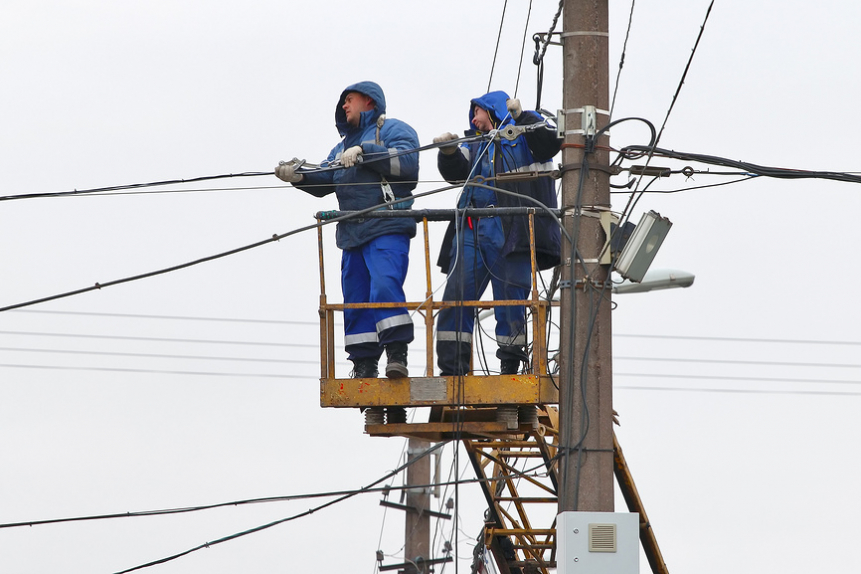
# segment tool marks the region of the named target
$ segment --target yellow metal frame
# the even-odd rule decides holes
[[[387,406],[471,406],[509,404],[558,404],[558,390],[548,372],[546,317],[550,303],[539,298],[537,283],[537,265],[534,247],[534,212],[528,214],[530,238],[532,289],[530,299],[522,300],[475,301],[435,301],[432,288],[428,220],[423,218],[422,223],[424,246],[426,285],[426,294],[424,301],[400,303],[388,302],[366,303],[328,303],[326,291],[322,226],[318,226],[318,250],[321,288],[319,314],[320,320],[321,376],[321,407],[357,408]],[[445,377],[434,376],[434,319],[436,311],[443,308],[466,307],[489,309],[499,306],[523,306],[530,309],[532,320],[532,355],[531,374],[517,375]],[[424,319],[426,330],[427,367],[425,376],[393,380],[375,378],[365,379],[335,378],[335,313],[357,308],[404,308],[417,311]]]

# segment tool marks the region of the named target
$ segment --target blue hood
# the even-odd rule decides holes
[[[352,129],[363,128],[375,123],[380,115],[385,114],[386,108],[386,103],[384,94],[382,89],[377,83],[369,81],[363,81],[351,85],[344,89],[336,106],[335,117],[337,129],[342,137]],[[358,92],[368,96],[374,100],[375,104],[375,109],[361,113],[360,125],[356,128],[347,124],[346,114],[342,107],[344,103],[346,96],[349,92]],[[505,110],[505,103],[503,100],[503,110]]]
[[[490,113],[492,119],[495,127],[498,128],[513,121],[507,109],[506,103],[509,98],[508,94],[503,91],[494,91],[474,99],[470,103],[469,115],[470,129],[474,129],[472,122],[474,115],[474,107],[478,106]],[[500,124],[501,119],[506,117],[505,121]]]

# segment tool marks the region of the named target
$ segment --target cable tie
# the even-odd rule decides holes
[[[573,31],[569,32],[565,32],[560,35],[563,39],[568,37],[585,36],[590,36],[609,37],[609,32],[591,31]]]

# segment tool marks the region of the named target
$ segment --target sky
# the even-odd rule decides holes
[[[193,261],[310,225],[317,210],[336,209],[335,198],[315,199],[267,175],[72,197],[6,199],[10,196],[264,171],[295,156],[317,163],[337,142],[333,109],[343,87],[370,78],[385,89],[389,116],[409,122],[425,145],[441,132],[465,130],[469,100],[492,88],[518,95],[527,109],[537,101],[531,34],[548,31],[558,3],[536,2],[521,0],[493,1],[295,3],[254,0],[234,4],[181,0],[140,2],[7,0],[0,7],[0,307],[11,306]],[[861,279],[853,254],[861,196],[855,184],[835,181],[758,179],[717,187],[678,191],[738,178],[697,172],[660,181],[637,204],[634,216],[653,209],[674,223],[652,266],[695,273],[692,288],[616,296],[613,314],[614,404],[622,424],[616,430],[670,572],[843,572],[857,569],[853,542],[860,536],[855,448],[861,429],[859,304],[850,287]],[[0,524],[155,510],[358,489],[382,478],[403,462],[405,440],[366,437],[358,410],[319,408],[318,325],[319,279],[316,232],[304,232],[258,248],[174,272],[0,313]],[[613,117],[641,117],[664,129],[660,146],[789,169],[858,171],[853,142],[859,124],[856,26],[861,8],[847,2],[717,0],[672,113],[666,116],[710,4],[705,0],[635,3]],[[122,571],[278,520],[288,519],[332,499],[303,499],[172,514],[0,529],[0,571],[18,573]],[[164,574],[194,572],[375,572],[378,548],[389,564],[403,561],[403,517],[380,506],[380,493],[367,494],[142,571]],[[482,497],[473,485],[458,490],[458,532],[446,521],[434,535],[435,549],[451,539],[460,559],[445,572],[467,571],[482,523]],[[632,4],[610,1],[610,91],[615,87]],[[541,106],[554,112],[562,104],[562,49],[548,48]],[[330,227],[324,231],[327,295],[338,301],[338,250]],[[420,239],[413,241],[408,298],[424,298],[423,256]],[[643,123],[626,122],[611,130],[613,147],[648,143]],[[422,153],[420,192],[441,187],[433,152]],[[415,207],[450,207],[456,190],[419,200]],[[453,449],[445,447],[441,472],[472,477],[468,468],[452,471]],[[410,347],[410,367],[423,370],[423,346]],[[613,209],[624,209],[628,195],[613,194]],[[651,164],[680,168],[690,164],[656,159]],[[431,228],[431,245],[438,245],[443,229]],[[434,270],[434,289],[445,278]]]

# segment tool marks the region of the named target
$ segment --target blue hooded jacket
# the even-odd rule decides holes
[[[528,132],[512,141],[502,138],[496,140],[461,144],[457,153],[450,154],[438,153],[438,167],[441,175],[452,184],[477,176],[492,177],[498,174],[516,172],[548,172],[553,170],[552,159],[560,149],[561,143],[554,130],[547,128]],[[471,130],[476,105],[488,112],[495,128],[501,128],[508,124],[525,125],[543,123],[543,119],[537,112],[524,110],[516,122],[512,119],[507,109],[508,94],[502,91],[493,91],[470,101],[469,120]],[[539,211],[535,217],[535,246],[538,269],[551,268],[559,263],[561,247],[561,231],[556,221]],[[535,207],[536,204],[526,199],[466,184],[457,208],[474,207],[482,208],[492,205],[500,207]],[[530,180],[510,181],[498,181],[492,184],[496,187],[531,197],[554,210],[558,205],[554,181],[549,176]],[[505,241],[502,254],[529,253],[529,224],[526,216],[507,216],[502,218]],[[449,271],[451,246],[454,235],[453,223],[447,231],[437,263],[445,273]]]
[[[402,154],[408,150],[416,149],[420,146],[417,134],[408,124],[396,119],[385,118],[378,132],[377,122],[386,112],[385,96],[380,86],[374,82],[364,81],[350,85],[342,92],[335,110],[335,124],[343,139],[331,151],[322,166],[326,166],[338,160],[345,149],[358,145],[363,149],[363,161],[349,168],[306,174],[297,187],[314,196],[322,197],[335,192],[338,199],[340,209],[346,211],[362,210],[385,202],[381,183],[384,177],[389,184],[396,198],[411,198],[418,178],[419,153]],[[408,218],[354,219],[337,223],[336,238],[337,246],[342,249],[354,249],[379,236],[400,233],[414,238],[416,231],[416,222]],[[349,92],[356,92],[369,96],[375,103],[375,109],[362,112],[358,127],[349,125],[342,106]],[[396,209],[406,209],[413,201],[409,200],[395,205]]]

